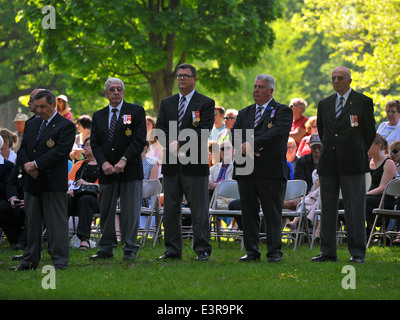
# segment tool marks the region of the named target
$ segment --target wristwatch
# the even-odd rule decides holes
[[[128,159],[124,156],[120,158],[122,159],[120,160],[126,161],[124,162],[128,162]]]

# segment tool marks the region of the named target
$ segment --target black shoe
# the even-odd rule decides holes
[[[274,254],[269,256],[267,254],[268,260],[268,262],[271,263],[277,263],[281,261],[282,257],[282,256],[278,254]]]
[[[349,262],[352,263],[364,263],[365,259],[364,261],[364,258],[355,256],[351,258],[350,258]]]
[[[325,256],[321,254],[317,256],[312,258],[311,261],[312,262],[325,262],[329,261],[334,262],[338,261],[338,260],[336,256]]]
[[[156,260],[160,260],[175,259],[181,259],[181,257],[180,256],[171,254],[167,251],[163,254],[163,255],[157,258]]]
[[[123,260],[128,261],[135,260],[136,258],[136,253],[132,253],[128,254],[124,254],[123,259]]]
[[[12,260],[15,261],[23,260],[24,256],[23,254],[21,255],[16,255],[12,257]]]
[[[14,266],[9,269],[12,271],[21,271],[30,270],[34,270],[37,268],[35,267],[30,266],[32,265],[22,264],[18,266]]]
[[[54,264],[54,269],[59,270],[63,270],[67,268],[67,266],[66,265],[56,264],[55,266]]]
[[[205,252],[199,252],[199,253],[196,259],[198,261],[208,261],[209,257],[208,253],[204,251]]]
[[[112,254],[107,253],[100,251],[98,251],[98,253],[94,255],[93,254],[90,258],[90,260],[109,259],[114,258],[114,255]]]
[[[246,255],[240,258],[239,261],[240,262],[245,262],[256,261],[260,261],[260,257],[259,255],[251,254],[246,254]]]

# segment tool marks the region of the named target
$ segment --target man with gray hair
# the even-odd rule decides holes
[[[247,174],[241,175],[239,169],[244,166],[235,160],[234,177],[238,183],[242,212],[244,239],[246,254],[238,261],[255,261],[260,259],[259,244],[259,234],[260,220],[259,216],[260,204],[264,215],[265,229],[267,233],[267,256],[269,262],[279,262],[282,256],[281,225],[281,217],[288,173],[286,155],[288,138],[293,116],[292,111],[288,106],[276,102],[273,98],[275,83],[273,76],[261,74],[256,77],[253,92],[253,98],[255,103],[239,111],[236,121],[231,131],[233,144],[237,152],[254,159],[254,170]],[[253,141],[248,140],[248,130],[254,130],[252,137]],[[238,141],[242,143],[238,146]]]
[[[105,82],[104,93],[109,101],[109,105],[93,114],[91,133],[91,148],[100,168],[99,181],[100,188],[99,205],[101,215],[100,220],[102,235],[99,245],[98,253],[90,257],[91,260],[114,258],[113,249],[118,245],[115,229],[115,219],[117,200],[120,199],[120,218],[124,256],[124,260],[134,260],[138,251],[137,238],[141,208],[143,172],[141,157],[146,140],[146,124],[144,107],[128,103],[123,100],[125,89],[124,84],[119,78],[110,78]]]

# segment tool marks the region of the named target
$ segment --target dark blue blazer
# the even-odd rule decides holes
[[[179,166],[183,166],[183,174],[190,176],[209,176],[208,149],[208,139],[209,133],[213,126],[214,122],[214,110],[215,104],[214,100],[195,91],[186,110],[182,124],[182,129],[188,129],[193,135],[189,137],[178,137],[177,126],[175,124],[175,130],[170,130],[170,124],[174,123],[177,124],[178,116],[179,93],[162,100],[158,117],[157,119],[156,128],[164,132],[164,138],[158,137],[161,144],[165,149],[162,167],[162,174],[177,174]],[[184,150],[186,144],[191,142],[192,149],[188,148],[185,156],[190,157],[192,152],[196,153],[196,160],[190,163],[184,164],[178,164],[179,160],[174,163],[170,159],[168,147],[171,142],[178,139],[181,149]],[[200,116],[198,123],[193,117],[196,113]]]
[[[18,163],[23,166],[26,162],[36,161],[39,172],[39,179],[33,179],[27,174],[25,175],[24,186],[24,190],[33,194],[39,194],[44,191],[67,191],[68,187],[68,160],[75,138],[75,127],[74,123],[57,113],[45,129],[38,140],[37,137],[42,121],[40,117],[27,121],[24,132],[23,138],[17,159]]]
[[[109,142],[109,126],[108,122],[109,116],[109,105],[103,108],[93,114],[91,133],[91,144],[92,150],[100,168],[99,184],[110,183],[116,179],[124,181],[139,180],[143,180],[143,170],[141,157],[146,141],[146,127],[145,112],[142,106],[135,104],[131,104],[124,101],[117,122],[112,143]],[[104,162],[108,161],[111,165],[115,165],[123,156],[128,159],[127,163],[122,174],[104,175],[101,168]],[[130,116],[131,123],[124,122],[124,115]]]
[[[272,99],[268,106],[273,108],[270,110],[265,110],[258,125],[254,128],[254,123],[256,108],[256,104],[253,104],[239,111],[236,121],[231,131],[234,148],[238,150],[242,142],[250,142],[249,139],[254,139],[254,148],[255,152],[261,155],[254,157],[254,170],[248,173],[248,176],[271,178],[277,178],[288,179],[288,170],[286,157],[287,147],[287,143],[293,119],[293,115],[292,110],[287,106],[279,103]],[[242,178],[237,169],[245,166],[239,164],[236,158],[235,161],[234,179]],[[242,129],[240,138],[235,137],[236,129]],[[246,129],[254,129],[254,132],[253,136],[246,134]]]
[[[353,175],[365,173],[369,171],[369,166],[368,151],[376,136],[373,103],[372,99],[362,94],[352,90],[342,112],[338,118],[335,117],[335,109],[336,93],[320,101],[318,105],[317,121],[318,131],[322,144],[317,170],[319,175],[328,175],[337,171],[343,174]]]

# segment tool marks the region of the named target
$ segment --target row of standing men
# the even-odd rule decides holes
[[[339,66],[332,71],[332,84],[336,93],[318,102],[318,130],[323,146],[318,166],[323,210],[322,224],[321,254],[311,261],[336,261],[336,224],[339,189],[343,189],[351,261],[364,262],[366,248],[364,222],[365,202],[365,174],[368,170],[368,149],[375,137],[375,125],[372,100],[350,88],[352,80],[350,70]],[[293,118],[292,108],[274,101],[275,79],[269,75],[261,74],[256,77],[253,90],[254,103],[239,112],[231,132],[233,141],[241,141],[240,145],[234,145],[237,153],[254,162],[252,170],[243,174],[240,169],[246,165],[235,163],[233,179],[237,179],[242,208],[245,254],[239,261],[260,260],[259,237],[259,216],[260,204],[265,217],[265,229],[267,233],[267,258],[269,262],[278,262],[282,260],[281,217],[288,173],[286,155],[288,137]],[[196,68],[188,63],[177,67],[177,81],[179,93],[162,100],[156,126],[166,137],[164,144],[166,158],[163,163],[165,252],[159,259],[182,259],[181,214],[182,197],[185,196],[191,209],[193,230],[193,248],[199,261],[208,260],[212,252],[208,219],[208,187],[209,165],[201,161],[201,154],[208,154],[207,145],[198,144],[197,161],[184,165],[172,160],[181,157],[186,144],[192,139],[200,139],[202,129],[211,130],[214,122],[214,100],[197,92],[195,86],[197,79]],[[121,238],[125,260],[135,259],[139,249],[136,243],[139,223],[143,174],[141,156],[146,140],[146,121],[143,107],[123,101],[125,89],[123,82],[117,78],[109,78],[104,85],[104,93],[110,104],[92,115],[91,147],[100,169],[99,183],[100,187],[99,204],[102,235],[97,253],[89,258],[95,260],[112,258],[118,243],[115,231],[115,211],[117,199],[120,199]],[[43,224],[46,224],[50,255],[56,269],[67,268],[69,256],[67,206],[65,195],[67,188],[67,162],[75,137],[74,124],[56,112],[56,98],[51,91],[41,89],[31,95],[39,116],[27,121],[18,159],[25,172],[24,191],[28,238],[23,260],[17,270],[36,269],[40,262]],[[178,140],[178,132],[188,128],[197,134]],[[236,129],[242,129],[240,137],[235,137]],[[246,130],[254,130],[250,141]]]

